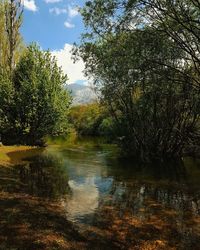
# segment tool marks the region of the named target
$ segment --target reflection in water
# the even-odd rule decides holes
[[[19,174],[20,181],[24,184],[22,191],[30,194],[36,196],[48,198],[57,198],[61,197],[69,192],[70,190],[68,183],[68,177],[67,172],[62,163],[62,160],[57,158],[56,156],[49,155],[43,154],[45,155],[40,155],[29,159],[30,162],[23,166],[18,166],[17,170]]]
[[[82,235],[88,240],[88,245],[80,249],[187,249],[199,249],[200,243],[200,164],[189,159],[185,159],[185,164],[174,164],[159,166],[155,165],[146,167],[136,166],[130,161],[118,160],[116,156],[116,150],[112,147],[103,144],[91,145],[87,142],[85,148],[82,140],[81,144],[74,147],[58,146],[50,146],[37,157],[32,158],[30,163],[22,167],[16,168],[17,173],[21,184],[19,191],[25,193],[54,200],[56,199],[56,203],[60,208],[67,219],[73,223]]]
[[[69,216],[72,220],[75,218],[80,218],[80,219],[84,216],[93,213],[98,208],[98,204],[99,192],[94,182],[94,178],[86,178],[84,183],[78,183],[72,180],[68,182],[72,192],[72,194],[71,198],[66,202],[66,210]]]
[[[180,190],[181,186],[177,187],[163,186],[156,183],[140,183],[114,182],[112,188],[112,198],[107,205],[112,211],[115,211],[115,218],[112,220],[122,220],[120,224],[123,224],[123,219],[128,215],[128,221],[126,221],[126,230],[130,231],[133,225],[137,228],[143,228],[142,230],[151,225],[147,233],[149,234],[149,239],[153,238],[153,230],[156,229],[157,239],[167,240],[173,244],[178,244],[177,249],[199,249],[200,237],[200,192],[191,194],[189,190]],[[101,216],[105,215],[109,211],[105,208],[105,204],[102,204],[101,211]],[[166,241],[165,248],[170,247]],[[177,238],[172,239],[173,233]],[[106,223],[110,223],[108,219]],[[131,220],[135,220],[133,224]]]
[[[74,223],[80,227],[80,230],[86,233],[87,237],[103,238],[109,240],[116,240],[119,244],[119,248],[129,249],[129,245],[138,245],[137,241],[141,241],[140,248],[135,249],[169,249],[198,249],[200,242],[200,187],[199,182],[193,181],[192,170],[190,164],[183,165],[183,163],[175,164],[170,163],[170,167],[166,165],[160,166],[136,167],[130,162],[118,161],[114,154],[106,148],[105,155],[103,149],[95,148],[88,150],[81,148],[81,154],[77,151],[64,149],[59,149],[59,155],[64,159],[70,180],[69,185],[71,189],[72,195],[67,197],[62,204],[69,219]],[[200,171],[196,171],[200,178]]]

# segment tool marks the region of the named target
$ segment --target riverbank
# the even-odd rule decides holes
[[[15,165],[19,165],[24,163],[25,161],[24,159],[28,158],[37,154],[38,154],[38,152],[42,150],[41,148],[28,146],[19,146],[15,145],[13,146],[0,146],[0,166],[7,167]]]

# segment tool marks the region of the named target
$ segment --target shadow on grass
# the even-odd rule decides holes
[[[17,249],[18,250],[46,249],[50,250],[59,249],[75,249],[73,250],[82,249],[122,249],[115,244],[115,242],[108,241],[105,236],[95,235],[99,238],[87,237],[82,235],[73,227],[72,223],[68,221],[60,206],[52,202],[42,200],[36,197],[32,197],[25,194],[13,194],[1,192],[0,195],[0,205],[1,209],[0,218],[0,249],[5,250]]]
[[[73,227],[71,223],[66,220],[66,218],[58,206],[54,203],[46,202],[38,198],[23,194],[11,194],[2,192],[0,195],[0,205],[1,209],[0,220],[0,249],[45,249],[76,249],[85,245],[84,240]]]

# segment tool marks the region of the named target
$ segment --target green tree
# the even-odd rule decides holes
[[[69,116],[69,120],[79,135],[96,136],[105,136],[109,139],[113,139],[115,130],[114,121],[105,105],[98,103],[91,103],[89,104],[74,106],[70,109]]]
[[[8,129],[12,129],[12,125],[10,121],[12,117],[12,113],[11,111],[13,106],[14,98],[13,100],[14,91],[12,77],[14,67],[19,59],[21,53],[23,49],[23,43],[22,38],[20,34],[20,27],[22,23],[22,10],[23,10],[21,1],[14,1],[2,0],[0,3],[0,138],[1,134],[5,134]]]
[[[5,8],[5,29],[7,37],[8,47],[8,64],[10,73],[12,76],[12,72],[16,64],[16,60],[18,49],[20,49],[21,41],[22,43],[22,38],[20,33],[20,29],[22,22],[23,7],[22,0],[8,0],[4,2]]]
[[[79,134],[83,135],[96,136],[100,135],[100,133],[99,128],[104,118],[106,117],[107,113],[104,107],[97,103],[92,103],[90,104],[80,105],[72,107],[69,114],[69,119],[78,133]],[[101,131],[102,133],[103,135],[103,131]]]
[[[69,106],[71,102],[71,98],[69,94],[65,89],[65,85],[67,77],[57,65],[55,58],[51,56],[50,52],[43,52],[35,45],[30,45],[20,59],[15,70],[14,69],[13,82],[14,94],[13,98],[14,102],[12,107],[10,110],[10,117],[8,130],[4,137],[5,141],[10,139],[10,142],[23,143],[33,145],[41,144],[44,137],[48,135],[54,135],[66,132],[67,128],[67,114]]]
[[[122,31],[131,32],[135,29],[142,29],[146,27],[150,27],[162,33],[165,33],[176,45],[178,47],[185,52],[184,63],[193,73],[186,76],[190,77],[192,82],[196,87],[200,88],[200,49],[199,45],[200,39],[200,24],[199,20],[200,12],[200,4],[199,0],[168,0],[170,1],[162,0],[100,0],[102,1],[95,0],[93,1],[87,1],[84,8],[82,10],[83,18],[86,26],[91,27],[92,32],[85,34],[85,37],[95,38],[100,37],[105,39],[105,35],[111,32],[117,33]],[[187,74],[184,70],[182,73]],[[181,71],[181,68],[177,69]]]
[[[160,159],[176,157],[180,157],[185,146],[187,145],[196,129],[196,124],[199,117],[198,113],[199,105],[199,91],[194,82],[194,65],[184,62],[187,57],[187,51],[183,50],[166,32],[162,32],[157,28],[151,26],[147,18],[130,6],[139,1],[120,1],[114,0],[106,1],[102,1],[88,1],[82,11],[82,15],[89,32],[84,34],[82,43],[79,47],[77,54],[81,56],[86,64],[86,74],[91,76],[102,95],[118,125],[121,136],[121,143],[125,152],[138,157],[142,160],[147,161],[154,159]]]
[[[11,117],[9,116],[12,114],[11,110],[13,105],[13,97],[14,91],[12,83],[9,76],[6,74],[1,72],[0,75],[0,138],[1,136],[1,135],[7,133],[8,129],[11,126],[10,121]],[[0,139],[1,141],[1,137]]]
[[[0,2],[0,70],[2,74],[4,69],[4,72],[6,67],[7,67],[8,59],[8,45],[6,33],[5,26],[5,4],[2,2]]]

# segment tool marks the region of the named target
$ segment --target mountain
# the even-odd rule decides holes
[[[84,104],[90,103],[95,101],[97,98],[97,96],[94,91],[90,86],[83,85],[75,83],[73,84],[71,84],[67,85],[67,89],[70,91],[71,91],[73,98],[73,105]]]

